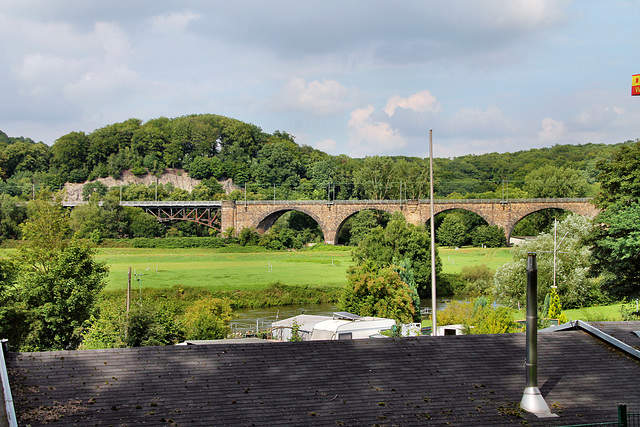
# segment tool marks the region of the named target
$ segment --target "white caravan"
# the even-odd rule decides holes
[[[395,320],[386,318],[368,317],[363,317],[344,312],[334,313],[333,317],[325,316],[301,315],[279,321],[272,323],[273,338],[284,341],[290,341],[294,324],[297,324],[299,337],[304,341],[313,340],[328,340],[359,339],[370,338],[379,334],[383,331],[392,329],[395,324]]]

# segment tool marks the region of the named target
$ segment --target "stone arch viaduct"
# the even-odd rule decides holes
[[[307,214],[317,222],[322,231],[327,244],[335,244],[341,228],[350,217],[363,210],[381,210],[389,213],[402,212],[408,222],[417,225],[426,224],[430,217],[430,200],[400,200],[327,201],[322,201],[133,201],[123,201],[120,205],[141,207],[148,213],[154,215],[160,222],[175,221],[189,221],[199,223],[209,227],[218,228],[223,232],[233,228],[236,235],[245,227],[263,232],[269,229],[281,215],[289,211],[297,211]],[[508,241],[517,222],[531,213],[545,209],[556,208],[570,211],[588,217],[594,217],[599,211],[588,198],[565,199],[526,199],[500,200],[490,199],[434,200],[434,214],[455,209],[462,209],[476,213],[490,225],[496,225],[504,229]],[[72,207],[85,202],[63,202],[65,206]]]
[[[324,235],[326,244],[335,244],[340,230],[346,220],[360,211],[369,209],[385,211],[389,213],[402,212],[408,222],[417,225],[426,224],[430,217],[430,200],[379,200],[371,201],[221,201],[221,232],[231,228],[237,233],[244,228],[257,229],[260,233],[268,230],[280,216],[289,211],[298,211],[307,214],[317,222]],[[517,222],[531,213],[545,209],[558,208],[570,211],[588,217],[594,217],[599,211],[587,198],[575,199],[518,199],[506,201],[502,200],[434,200],[434,214],[454,209],[463,209],[476,213],[490,225],[496,225],[504,229],[508,241]]]

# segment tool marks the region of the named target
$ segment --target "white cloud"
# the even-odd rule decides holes
[[[396,108],[401,108],[411,110],[422,113],[430,112],[437,113],[443,109],[436,99],[436,97],[432,95],[430,91],[426,90],[412,95],[406,98],[403,98],[397,95],[392,96],[388,101],[384,110],[388,116],[392,116],[395,112]]]
[[[476,107],[472,108],[462,108],[457,111],[454,116],[442,120],[448,133],[452,135],[463,136],[468,136],[474,138],[481,136],[488,136],[492,138],[498,136],[509,135],[518,131],[518,127],[509,120],[505,118],[501,109],[494,105],[490,105],[484,110]]]
[[[594,106],[583,110],[579,113],[570,121],[570,125],[574,128],[584,131],[589,131],[605,127],[623,113],[622,109],[614,107]]]
[[[372,154],[380,154],[397,153],[397,151],[406,145],[406,142],[389,123],[382,121],[378,121],[371,117],[375,110],[371,104],[366,107],[354,110],[348,123],[349,131],[349,139],[348,146],[353,156],[359,157]]]
[[[337,147],[337,143],[335,140],[331,139],[325,139],[314,144],[314,148],[329,153],[334,153]]]
[[[354,93],[337,81],[333,80],[314,80],[308,83],[304,78],[296,77],[292,77],[285,85],[279,94],[274,97],[270,104],[272,108],[277,111],[302,111],[310,113],[317,116],[325,116],[338,114],[344,112],[353,102]]]
[[[543,118],[541,124],[542,130],[538,131],[538,136],[541,142],[548,143],[552,143],[562,138],[566,131],[566,125],[561,121],[556,120],[552,118]]]
[[[160,15],[151,18],[151,29],[158,32],[173,33],[182,33],[190,22],[201,17],[201,15],[189,12],[174,12],[171,13]]]

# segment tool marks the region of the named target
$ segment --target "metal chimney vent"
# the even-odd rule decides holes
[[[536,253],[528,253],[527,262],[527,291],[526,300],[527,304],[526,329],[526,383],[524,393],[520,405],[526,411],[532,413],[540,418],[553,417],[557,417],[558,415],[551,413],[549,407],[540,392],[537,385],[537,292],[537,268]]]

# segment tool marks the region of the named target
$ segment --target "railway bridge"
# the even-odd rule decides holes
[[[326,244],[335,244],[341,228],[350,217],[363,210],[381,210],[389,213],[402,212],[408,222],[417,225],[426,224],[430,217],[430,200],[388,200],[280,201],[207,201],[121,202],[122,205],[142,207],[147,213],[154,215],[160,222],[181,220],[194,222],[218,229],[223,232],[232,229],[237,235],[242,228],[254,229],[262,233],[269,229],[281,215],[289,211],[297,211],[307,214],[317,222],[324,235]],[[484,199],[466,199],[458,200],[444,199],[434,200],[434,214],[456,209],[462,209],[476,213],[490,225],[496,225],[504,229],[508,241],[517,222],[533,212],[553,208],[558,208],[593,218],[599,210],[586,198],[520,199],[506,200]]]

